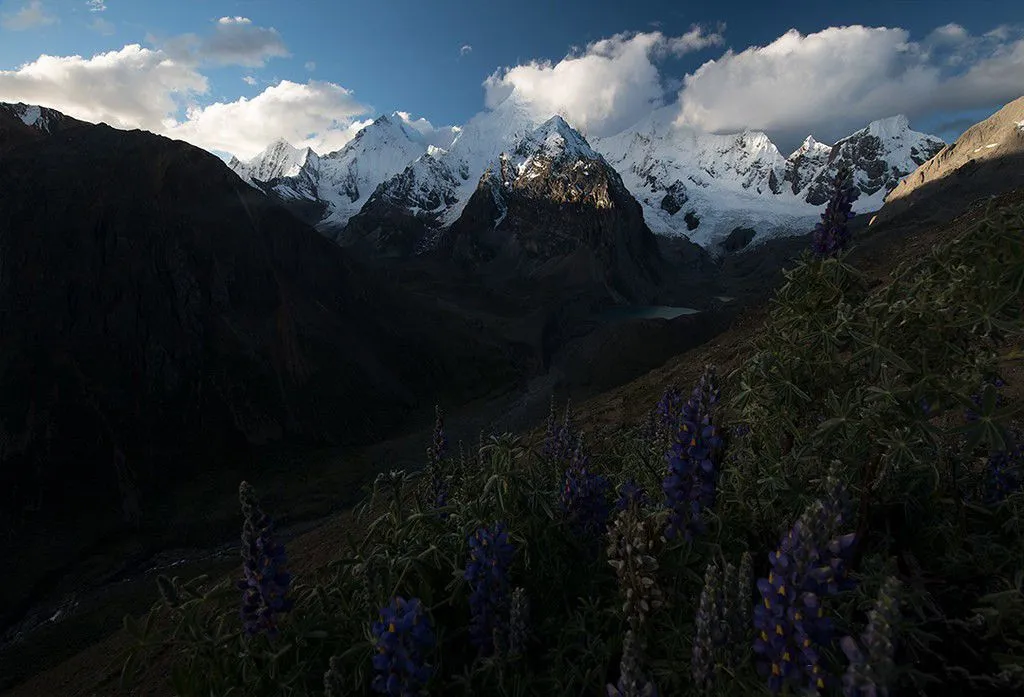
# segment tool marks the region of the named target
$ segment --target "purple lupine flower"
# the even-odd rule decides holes
[[[843,505],[846,489],[834,482],[823,501],[816,501],[783,537],[777,549],[769,553],[770,571],[768,577],[759,579],[756,585],[763,601],[754,609],[754,625],[757,632],[753,650],[760,656],[759,670],[768,674],[769,689],[779,692],[785,683],[798,684],[802,681],[814,693],[824,689],[828,678],[823,668],[819,648],[832,641],[833,627],[823,608],[822,599],[838,592],[849,584],[845,564],[853,545],[854,535],[837,535],[839,526],[844,522]]]
[[[450,473],[446,472],[444,462],[448,455],[448,444],[444,429],[443,415],[439,406],[435,406],[435,425],[432,437],[431,443],[427,448],[427,473],[430,480],[430,494],[431,502],[434,508],[441,508],[447,505],[450,493]],[[447,518],[447,514],[441,513],[442,520]]]
[[[568,467],[564,472],[562,490],[559,503],[563,513],[575,532],[592,540],[599,541],[604,532],[610,512],[608,501],[608,495],[610,484],[606,477],[592,473],[589,467],[589,457],[584,453],[582,437],[578,437],[576,446]]]
[[[704,530],[702,515],[704,510],[714,505],[718,468],[721,460],[724,442],[711,420],[711,410],[718,399],[718,390],[715,384],[713,367],[708,366],[698,385],[682,410],[682,422],[671,449],[667,454],[668,472],[662,483],[667,505],[670,511],[665,537],[670,540],[680,534],[688,541]]]
[[[273,522],[262,509],[251,485],[244,481],[239,486],[239,493],[244,519],[241,543],[244,578],[235,584],[243,593],[242,604],[240,613],[245,633],[250,636],[263,633],[273,637],[279,634],[276,615],[290,611],[294,602],[286,596],[292,579],[287,569],[287,559],[284,547],[276,542],[273,535]]]
[[[433,673],[433,667],[426,661],[435,646],[435,639],[430,620],[418,598],[407,600],[397,595],[391,601],[389,605],[381,608],[378,621],[371,625],[377,652],[371,660],[375,673],[371,686],[375,693],[397,697],[412,697],[426,694],[424,688]]]
[[[682,393],[673,385],[666,389],[652,412],[653,426],[652,435],[660,448],[664,448],[678,430],[684,401]]]
[[[874,606],[870,612],[867,627],[862,635],[860,645],[848,635],[839,642],[850,663],[843,678],[844,697],[887,697],[894,670],[894,628],[899,616],[899,580],[890,576],[880,590]]]
[[[615,505],[615,512],[624,510],[632,505],[642,507],[650,503],[650,499],[644,488],[638,485],[634,479],[628,478],[619,488],[618,493],[619,495]]]
[[[508,627],[510,584],[509,574],[515,550],[509,539],[507,530],[502,522],[497,522],[489,528],[481,527],[469,538],[470,557],[464,575],[470,586],[470,638],[472,643],[479,648],[484,655],[490,655],[495,649],[494,640],[495,632],[506,633]]]
[[[833,192],[825,210],[821,215],[821,222],[816,224],[813,232],[812,251],[817,258],[833,257],[846,248],[850,240],[848,221],[853,217],[852,204],[859,196],[860,190],[853,185],[851,169],[844,165],[837,172],[833,182]]]

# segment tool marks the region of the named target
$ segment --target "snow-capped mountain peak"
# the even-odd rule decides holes
[[[228,163],[242,178],[254,182],[268,182],[283,177],[292,177],[297,176],[302,168],[311,160],[319,158],[310,148],[299,148],[292,146],[286,139],[278,138],[260,153],[248,161],[241,162],[236,159]]]
[[[910,130],[909,125],[909,121],[906,116],[902,114],[890,117],[873,121],[865,128],[852,135],[856,135],[865,132],[871,135],[881,138],[897,138],[901,137]]]
[[[601,156],[593,150],[583,137],[565,121],[563,117],[555,115],[522,138],[511,151],[502,154],[502,158],[516,167],[521,172],[529,168],[532,164],[547,161],[570,159],[600,160]]]
[[[813,135],[808,135],[802,143],[801,146],[790,155],[787,160],[792,160],[798,157],[805,156],[815,156],[821,154],[827,155],[832,150],[831,146],[817,141]]]

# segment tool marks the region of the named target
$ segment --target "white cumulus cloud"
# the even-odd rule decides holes
[[[858,26],[831,27],[805,36],[793,28],[765,46],[753,46],[739,52],[727,51],[719,59],[708,61],[685,77],[679,95],[679,123],[714,132],[731,132],[747,127],[764,130],[788,146],[809,133],[830,143],[873,120],[902,113],[911,119],[939,111],[997,106],[1024,94],[1024,42],[1019,31],[1004,27],[980,36],[972,36],[960,25],[950,24],[937,28],[920,41],[913,41],[906,29]]]
[[[104,0],[87,0],[87,4],[90,12],[104,12],[107,8]]]
[[[680,55],[724,43],[720,30],[712,33],[698,26],[680,37],[669,37],[660,32],[624,33],[594,42],[581,51],[574,51],[558,62],[536,61],[497,71],[485,80],[486,106],[492,108],[513,93],[533,106],[541,119],[559,112],[575,126],[594,136],[610,135],[629,126],[651,110],[664,104],[666,85],[656,61],[668,55]]]
[[[55,56],[45,55],[14,70],[0,71],[0,101],[39,104],[57,109],[71,116],[94,122],[105,122],[116,127],[145,129],[159,132],[181,105],[206,92],[208,85],[206,78],[190,67],[175,62],[163,53],[132,44],[121,49],[84,58],[80,56]]]
[[[188,110],[186,119],[163,131],[168,136],[181,139],[208,149],[230,152],[241,159],[252,157],[277,138],[283,138],[296,146],[309,146],[321,154],[337,149],[352,139],[357,131],[371,121],[356,119],[370,113],[369,108],[356,100],[351,91],[333,83],[312,80],[305,84],[282,81],[250,99],[244,97],[232,102],[217,102]]]

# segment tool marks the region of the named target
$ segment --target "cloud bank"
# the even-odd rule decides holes
[[[658,32],[623,33],[589,44],[584,50],[571,53],[558,62],[536,61],[496,71],[484,81],[486,107],[492,108],[512,94],[533,105],[542,119],[558,112],[579,129],[598,137],[618,132],[634,123],[653,109],[665,105],[666,83],[657,63],[668,56],[680,56],[724,43],[722,24],[714,33],[697,26],[681,36],[671,37]]]
[[[829,143],[875,119],[902,113],[912,120],[932,113],[999,106],[1024,94],[1024,36],[1019,28],[1001,27],[978,37],[957,24],[937,28],[920,41],[913,41],[905,29],[861,26],[832,27],[806,36],[793,29],[767,45],[750,47],[738,53],[731,50],[686,75],[678,95],[679,115],[676,123],[714,132],[731,132],[748,127],[761,130],[783,140],[798,139],[809,133]]]

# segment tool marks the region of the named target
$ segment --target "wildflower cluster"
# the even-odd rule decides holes
[[[768,578],[759,578],[757,585],[762,601],[754,610],[754,624],[758,633],[754,645],[755,652],[762,658],[759,669],[769,674],[769,688],[776,693],[787,683],[794,685],[803,683],[813,693],[825,688],[826,680],[820,649],[832,640],[832,624],[825,615],[822,600],[849,585],[845,563],[850,554],[854,538],[853,534],[834,536],[845,520],[842,509],[843,489],[837,484],[824,499],[814,502],[782,539],[777,549],[768,555],[771,567]]]
[[[592,473],[589,466],[589,458],[583,450],[582,437],[577,437],[577,445],[567,468],[564,473],[559,503],[563,513],[575,532],[589,539],[595,538],[605,529],[609,513],[608,496],[610,484],[606,477]]]
[[[238,489],[244,518],[241,545],[244,578],[237,583],[238,589],[243,591],[241,614],[244,632],[250,636],[262,633],[272,636],[279,634],[276,615],[290,611],[294,602],[287,597],[291,576],[287,569],[287,559],[284,547],[274,540],[272,521],[262,509],[251,485],[243,481]]]
[[[667,455],[668,473],[663,482],[663,490],[670,513],[665,533],[666,540],[681,535],[688,541],[705,530],[702,518],[704,509],[714,506],[717,475],[724,444],[717,427],[712,422],[711,410],[718,399],[719,392],[715,382],[714,367],[708,366],[689,400],[682,408],[681,423],[675,441]]]
[[[510,583],[509,575],[514,554],[514,547],[509,540],[508,533],[503,523],[498,522],[488,528],[481,527],[469,537],[470,558],[463,576],[470,584],[470,609],[471,613],[470,634],[471,642],[485,655],[489,655],[495,651],[494,635],[504,636],[508,630]]]
[[[848,221],[853,218],[852,205],[861,192],[853,185],[851,169],[843,165],[836,173],[833,183],[833,192],[825,210],[821,215],[821,222],[816,224],[813,234],[812,251],[817,258],[833,257],[846,248],[850,240]]]
[[[421,601],[416,598],[408,600],[396,595],[388,605],[380,609],[378,621],[373,624],[372,629],[376,650],[372,662],[375,673],[371,686],[374,692],[392,697],[411,697],[425,694],[424,687],[432,676],[433,668],[426,660],[434,647],[435,640],[429,617],[425,614]]]
[[[887,697],[895,667],[894,660],[894,626],[899,616],[899,580],[890,576],[880,590],[873,608],[869,613],[867,626],[861,638],[860,646],[852,637],[847,636],[840,640],[840,645],[850,662],[842,681],[845,697],[865,697],[874,696]]]
[[[635,695],[657,695],[656,688],[643,672],[642,666],[646,646],[644,630],[649,613],[663,605],[663,596],[656,579],[659,564],[653,553],[653,535],[651,521],[640,518],[640,511],[635,507],[628,507],[617,514],[609,529],[608,563],[615,569],[621,593],[624,598],[622,608],[628,628],[624,637],[619,679],[616,685],[608,685],[608,694],[612,697],[623,697]]]

